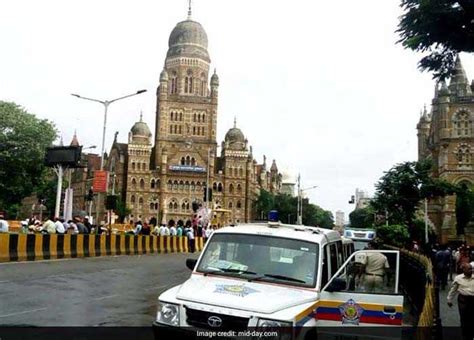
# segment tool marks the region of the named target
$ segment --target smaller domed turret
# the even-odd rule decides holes
[[[168,74],[166,70],[164,68],[160,75],[160,82],[167,82],[168,80]]]
[[[211,86],[219,86],[219,78],[216,72],[216,70],[214,70],[214,73],[211,78]]]

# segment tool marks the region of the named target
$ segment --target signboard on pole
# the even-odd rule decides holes
[[[108,172],[103,170],[97,170],[94,172],[93,187],[94,192],[99,192],[103,193],[107,192],[107,186]]]

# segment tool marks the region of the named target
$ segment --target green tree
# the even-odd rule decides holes
[[[39,119],[21,107],[14,103],[0,101],[0,209],[4,209],[11,218],[16,218],[19,206],[22,199],[34,192],[44,179],[47,173],[44,163],[44,159],[46,148],[52,144],[56,137],[56,131],[53,124],[46,120]]]
[[[401,0],[401,6],[404,12],[400,19],[397,31],[400,36],[399,42],[406,48],[418,52],[429,53],[418,62],[419,68],[423,71],[433,72],[433,77],[440,80],[448,77],[453,74],[456,54],[460,52],[474,52],[474,3],[470,0],[438,0],[434,1],[424,0]]]
[[[408,243],[410,239],[410,234],[406,225],[400,225],[384,225],[376,227],[377,237],[377,242],[392,245],[398,247],[405,247]]]
[[[469,222],[474,220],[474,192],[464,183],[462,183],[459,188],[456,194],[456,211],[457,233],[458,235],[462,235]]]
[[[121,223],[123,223],[125,218],[131,213],[131,209],[126,205],[126,200],[125,202],[119,194],[117,197],[117,201],[115,213],[118,215],[120,224]],[[159,223],[159,221],[156,222]]]
[[[350,224],[351,227],[356,228],[364,228],[371,227],[374,223],[374,212],[372,208],[371,207],[368,207],[364,208],[356,209],[349,214]]]
[[[257,217],[257,218],[261,218],[266,219],[268,215],[268,212],[273,209],[274,205],[274,195],[267,191],[262,189],[255,203],[255,209]]]
[[[456,191],[456,187],[443,180],[434,179],[430,178],[432,163],[430,160],[415,162],[407,162],[395,165],[387,172],[376,185],[376,194],[371,204],[375,211],[380,214],[387,212],[390,223],[401,224],[412,226],[419,203],[422,199],[427,198],[439,197],[454,193]]]

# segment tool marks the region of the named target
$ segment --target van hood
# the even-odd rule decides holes
[[[318,293],[288,286],[281,286],[260,282],[250,282],[212,276],[203,276],[193,275],[190,279],[185,282],[179,289],[176,296],[177,299],[242,310],[268,314],[274,313],[283,309],[314,301],[318,298]]]

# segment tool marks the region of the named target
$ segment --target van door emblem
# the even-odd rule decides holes
[[[360,318],[362,314],[364,311],[364,309],[352,299],[350,299],[345,303],[340,305],[339,308],[341,315],[343,325],[344,324],[350,324],[359,325]]]
[[[213,316],[209,317],[207,322],[209,326],[214,327],[214,328],[221,327],[222,323],[222,319],[216,316]]]

